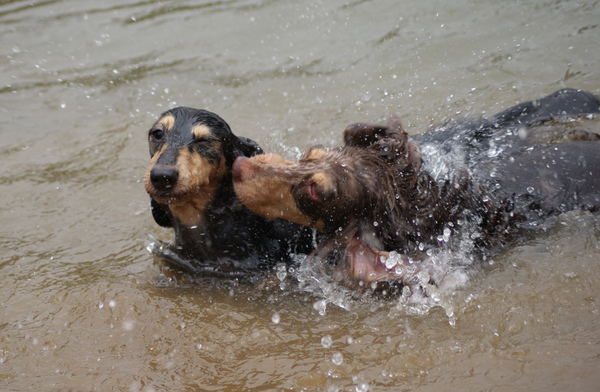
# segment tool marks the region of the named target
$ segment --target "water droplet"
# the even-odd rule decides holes
[[[451,233],[451,229],[447,228],[444,228],[443,233],[443,241],[447,243],[450,239]]]
[[[274,324],[279,324],[281,320],[279,313],[274,313],[271,319]]]
[[[145,249],[150,253],[154,253],[156,247],[156,243],[155,242],[151,240],[147,240],[145,243]]]
[[[398,265],[394,270],[394,273],[399,276],[403,275],[404,273],[404,271],[402,267]]]
[[[324,316],[326,312],[326,308],[327,304],[325,300],[318,300],[320,301],[316,301],[313,305],[313,308],[318,311],[319,315]]]
[[[132,331],[134,328],[134,322],[132,321],[124,321],[122,326],[124,331]]]
[[[110,300],[108,304],[109,308],[114,309],[116,306],[116,302],[114,300]]]
[[[397,252],[393,251],[391,252],[390,252],[388,257],[385,261],[385,265],[387,269],[391,270],[392,269],[397,265],[401,263],[401,257]]]
[[[287,275],[287,269],[285,264],[278,264],[276,267],[276,274],[277,278],[281,281],[283,281],[286,279]]]
[[[430,279],[430,275],[425,271],[422,271],[417,274],[417,277],[419,281],[422,285],[424,285],[428,284]]]
[[[339,352],[337,352],[333,354],[332,358],[332,362],[336,365],[341,365],[343,361],[343,355]]]
[[[520,128],[517,133],[520,139],[521,138],[523,140],[527,138],[528,134],[528,132],[526,128]]]
[[[533,194],[535,190],[535,188],[530,186],[531,187],[528,187],[526,188],[528,193]]]
[[[374,221],[373,224],[374,227],[376,227],[380,224],[376,221]]]
[[[356,391],[357,392],[367,392],[369,389],[369,384],[367,383],[362,382],[357,385],[355,389]]]
[[[196,345],[196,349],[200,350],[201,348],[202,350],[202,346],[203,347],[201,343],[199,343]]]
[[[321,344],[324,348],[328,348],[331,347],[332,343],[332,339],[330,335],[326,335],[321,338]]]
[[[456,325],[456,319],[453,317],[449,317],[449,324],[451,327],[455,327]]]

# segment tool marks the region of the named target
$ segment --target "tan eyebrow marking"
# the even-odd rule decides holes
[[[326,150],[322,148],[318,147],[312,147],[303,158],[303,160],[307,160],[311,159],[318,160],[322,159],[326,153]]]
[[[199,125],[194,126],[191,131],[193,136],[196,138],[201,138],[206,136],[211,135],[211,131],[209,127],[203,124],[199,124]]]
[[[173,115],[169,114],[161,118],[160,118],[158,122],[164,126],[165,130],[169,130],[173,128],[175,121],[175,119]]]
[[[317,172],[319,173],[315,173],[312,177],[312,180],[318,185],[322,187],[327,189],[331,189],[333,185],[330,179],[326,174],[322,172]]]

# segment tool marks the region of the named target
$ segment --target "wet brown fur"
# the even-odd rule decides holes
[[[437,243],[437,237],[449,223],[454,222],[468,210],[477,216],[486,235],[481,237],[483,242],[499,236],[492,236],[503,229],[501,207],[490,200],[483,202],[483,190],[464,172],[459,172],[453,180],[439,185],[428,173],[420,170],[423,162],[417,145],[410,142],[398,119],[393,116],[386,127],[366,124],[353,124],[344,131],[345,146],[338,148],[312,147],[296,164],[273,155],[248,159],[240,158],[234,164],[234,186],[240,200],[250,209],[260,214],[280,217],[301,224],[313,226],[327,235],[312,255],[321,261],[336,255],[338,267],[335,274],[338,279],[353,287],[379,280],[398,279],[399,275],[388,272],[378,259],[394,249],[420,257],[416,249],[420,243]]]
[[[484,193],[465,172],[459,172],[451,182],[439,184],[426,172],[421,171],[422,160],[418,147],[409,141],[398,120],[394,117],[386,128],[388,132],[363,124],[353,124],[344,131],[346,146],[339,148],[312,147],[297,163],[285,161],[280,157],[271,155],[267,158],[239,159],[237,180],[234,168],[234,185],[239,198],[249,208],[260,213],[270,209],[270,214],[303,224],[308,221],[323,232],[330,234],[357,222],[373,231],[381,242],[377,247],[381,250],[387,249],[410,248],[420,241],[427,242],[466,209],[480,212],[491,220],[490,225],[497,223],[495,217],[497,206],[473,200]]]
[[[445,229],[455,234],[463,224],[472,229],[469,233],[477,248],[487,250],[497,249],[507,240],[511,223],[533,221],[574,209],[597,211],[600,206],[600,154],[597,133],[582,131],[561,135],[555,143],[567,142],[558,149],[545,140],[540,125],[562,116],[600,112],[600,101],[591,94],[580,90],[562,89],[539,100],[524,102],[486,119],[461,121],[452,126],[421,135],[418,139],[443,151],[461,151],[460,157],[448,179],[438,183],[427,172],[421,171],[422,160],[418,146],[410,141],[397,118],[392,117],[387,125],[352,124],[344,132],[345,146],[340,148],[313,147],[296,163],[284,161],[281,157],[271,156],[267,159],[241,158],[234,163],[234,186],[240,198],[249,209],[316,227],[327,235],[311,256],[322,262],[332,258],[338,266],[334,272],[335,278],[355,288],[372,282],[400,280],[408,284],[420,270],[412,262],[424,259],[427,253],[422,250],[440,244],[438,239]],[[391,272],[379,261],[393,251],[400,252],[398,268]],[[488,158],[494,143],[501,143],[504,148],[496,158]],[[523,130],[527,138],[520,137]]]

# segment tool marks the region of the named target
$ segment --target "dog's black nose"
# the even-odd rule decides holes
[[[174,187],[177,182],[179,174],[178,170],[172,166],[155,166],[151,171],[150,175],[150,179],[153,185],[156,189],[164,191],[169,190]]]

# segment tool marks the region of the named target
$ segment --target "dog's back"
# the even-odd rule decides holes
[[[600,142],[588,141],[575,141],[531,149],[479,168],[476,175],[493,197],[511,201],[512,209],[520,221],[535,222],[570,210],[584,210],[595,212],[600,209]]]

